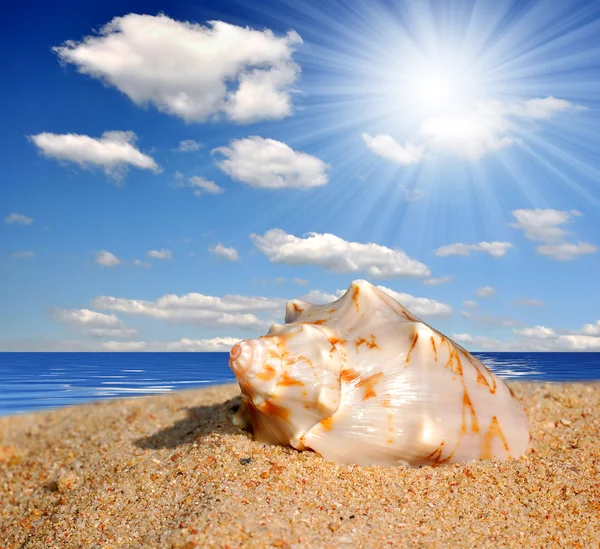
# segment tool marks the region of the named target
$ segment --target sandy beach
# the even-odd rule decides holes
[[[338,466],[313,453],[255,443],[250,435],[232,426],[229,416],[237,403],[237,384],[138,399],[110,401],[40,413],[0,418],[0,548],[91,548],[147,547],[189,549],[209,547],[342,548],[411,547],[420,548],[549,547],[600,548],[600,384],[563,384],[509,383],[525,407],[532,424],[533,443],[525,457],[507,462],[472,462],[436,468]]]

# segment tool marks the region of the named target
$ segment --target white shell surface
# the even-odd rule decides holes
[[[287,303],[286,325],[275,325],[267,335],[260,338],[262,352],[256,354],[257,363],[243,366],[244,376],[238,377],[242,393],[242,405],[234,419],[235,424],[251,429],[258,441],[290,445],[300,450],[312,449],[327,459],[340,463],[394,465],[403,463],[415,466],[423,464],[438,465],[476,459],[506,459],[518,457],[526,451],[530,440],[529,425],[525,412],[506,384],[463,348],[415,317],[390,296],[366,281],[355,281],[337,302],[318,306],[295,300]],[[240,349],[233,348],[230,365],[235,373]],[[253,343],[243,342],[245,350]]]

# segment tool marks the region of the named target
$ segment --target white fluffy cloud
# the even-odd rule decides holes
[[[346,241],[332,234],[309,233],[305,238],[297,237],[279,229],[270,229],[262,235],[251,234],[250,237],[257,249],[273,262],[292,265],[313,264],[341,274],[363,272],[374,278],[413,277],[427,277],[430,273],[429,268],[422,263],[409,257],[402,251],[371,243],[366,244]]]
[[[189,139],[179,141],[178,147],[174,151],[181,152],[194,152],[199,150],[204,146],[195,140]]]
[[[87,309],[64,309],[56,308],[51,311],[53,318],[63,324],[79,330],[83,333],[95,337],[121,337],[126,338],[135,336],[138,332],[134,329],[130,329],[126,328],[123,322],[114,314],[106,314],[100,313]]]
[[[229,352],[234,345],[239,342],[239,338],[225,337],[216,337],[207,339],[197,339],[181,338],[180,340],[171,342],[155,342],[133,341],[127,342],[115,341],[105,342],[102,346],[104,350],[115,352],[127,352],[131,351],[136,352]]]
[[[33,219],[22,214],[14,212],[5,217],[5,223],[11,225],[9,224],[29,225],[33,223]]]
[[[562,226],[583,214],[576,210],[564,211],[549,209],[519,209],[512,212],[516,220],[511,226],[522,230],[528,239],[543,243],[536,247],[536,253],[561,261],[570,261],[581,255],[595,253],[599,250],[595,245],[580,241],[576,243],[567,242],[566,238],[572,234]]]
[[[511,243],[494,241],[492,242],[487,242],[483,241],[475,244],[456,243],[440,247],[435,251],[435,255],[443,257],[454,255],[459,255],[468,256],[472,251],[483,252],[487,253],[493,257],[498,258],[503,257],[509,249],[513,247]]]
[[[514,143],[513,139],[506,134],[509,124],[503,113],[502,103],[497,102],[492,102],[477,105],[473,112],[460,115],[452,115],[428,119],[421,125],[421,134],[431,146],[448,150],[468,159],[477,159],[489,152],[495,151]]]
[[[337,295],[327,292],[320,290],[311,290],[300,297],[300,299],[309,303],[316,304],[325,304],[330,303],[337,300],[345,291],[338,291]]]
[[[239,261],[239,254],[236,248],[232,247],[226,247],[219,242],[214,246],[209,248],[209,251],[215,255],[229,261]]]
[[[472,300],[466,300],[461,304],[466,308],[470,308],[474,309],[478,307],[478,303],[476,301]]]
[[[146,268],[148,269],[152,267],[152,265],[151,263],[147,261],[143,261],[139,259],[134,259],[133,261],[133,265],[136,266]]]
[[[435,278],[430,278],[423,281],[425,285],[435,286],[451,282],[453,280],[453,276],[443,276],[445,277]]]
[[[156,250],[151,250],[146,253],[147,257],[154,259],[163,260],[171,260],[172,258],[172,253],[170,250],[166,249],[162,248],[164,249]]]
[[[582,334],[587,335],[596,336],[600,336],[600,320],[599,320],[594,324],[585,324],[582,329],[581,332]]]
[[[490,286],[485,286],[476,290],[476,294],[481,298],[489,297],[495,293],[495,289]]]
[[[175,323],[185,323],[198,324],[210,327],[227,327],[249,329],[257,329],[266,327],[272,322],[272,318],[277,315],[282,316],[284,311],[285,300],[277,298],[255,297],[250,297],[238,295],[226,295],[222,297],[210,296],[197,293],[190,293],[180,296],[172,294],[167,294],[155,301],[150,301],[104,296],[99,296],[93,300],[93,308],[101,310],[106,310],[118,313],[157,319]],[[258,314],[267,315],[268,318],[258,318]]]
[[[152,104],[160,111],[177,116],[188,122],[198,122],[220,115],[240,123],[271,119],[280,119],[292,113],[291,88],[300,70],[292,60],[293,51],[302,41],[297,32],[291,31],[279,38],[269,29],[258,31],[218,21],[211,21],[205,26],[193,23],[176,21],[162,14],[157,16],[130,14],[122,17],[116,17],[93,35],[85,37],[81,42],[69,41],[53,49],[62,62],[74,64],[80,72],[94,77],[117,88],[138,105]]]
[[[430,317],[439,317],[451,315],[453,311],[450,305],[436,301],[432,299],[416,297],[406,293],[400,293],[383,286],[377,287],[392,297],[412,313],[417,316]]]
[[[410,143],[400,144],[392,137],[388,135],[381,135],[371,136],[367,133],[363,133],[362,138],[368,148],[378,155],[399,165],[407,165],[420,162],[423,158],[424,150],[424,146],[417,146]]]
[[[516,135],[523,124],[531,126],[533,121],[548,120],[559,113],[568,111],[575,112],[585,109],[568,101],[551,97],[545,97],[510,104],[499,101],[492,101],[476,104],[473,110],[425,119],[421,125],[419,135],[402,145],[398,143],[390,135],[380,135],[373,138],[363,133],[363,138],[367,146],[383,157],[402,165],[420,162],[430,150],[444,150],[470,160],[476,160],[487,154],[520,142]]]
[[[600,320],[595,325],[591,324],[586,324],[579,330],[574,331],[564,330],[559,330],[542,326],[537,326],[514,331],[514,333],[522,337],[520,344],[531,350],[548,351],[600,351]]]
[[[175,188],[189,188],[193,189],[194,195],[199,197],[205,194],[209,194],[216,195],[224,193],[226,189],[224,189],[212,181],[203,178],[198,176],[193,176],[186,179],[183,175],[177,172],[176,177],[177,181],[171,185]]]
[[[158,174],[161,170],[153,158],[143,153],[135,147],[136,136],[134,132],[128,131],[105,131],[100,138],[94,138],[86,135],[42,133],[30,136],[31,141],[36,145],[45,156],[62,161],[74,162],[82,167],[101,166],[107,175],[117,180],[121,180],[129,166],[150,170]]]
[[[295,151],[285,143],[271,139],[267,139],[257,136],[252,136],[247,138],[230,141],[229,146],[214,148],[211,154],[221,154],[226,158],[217,162],[218,167],[233,179],[258,188],[278,189],[283,188],[310,188],[326,185],[328,181],[326,172],[330,166],[318,158],[303,152]]]
[[[527,119],[534,120],[548,119],[557,114],[566,111],[581,111],[586,109],[582,106],[574,104],[566,100],[555,98],[551,96],[544,98],[537,98],[526,101],[524,103],[513,105],[507,109],[508,113]]]
[[[120,264],[121,262],[115,255],[105,250],[101,250],[96,253],[95,260],[96,264],[102,267],[113,267]]]

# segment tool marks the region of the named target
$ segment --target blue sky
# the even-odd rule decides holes
[[[18,3],[4,15],[1,52],[8,75],[2,87],[0,143],[5,161],[0,193],[0,303],[0,350],[227,350],[235,340],[265,333],[270,323],[283,321],[285,299],[300,297],[319,302],[335,299],[353,279],[364,278],[387,289],[409,309],[471,350],[600,351],[600,159],[600,2],[405,2],[388,0],[376,2],[188,2]]]

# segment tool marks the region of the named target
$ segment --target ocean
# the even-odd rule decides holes
[[[228,353],[0,353],[0,416],[72,405],[96,400],[127,397],[137,397],[236,381],[228,366]],[[501,378],[551,382],[600,381],[600,353],[486,353],[473,353],[491,370]]]

